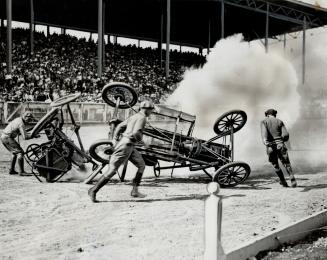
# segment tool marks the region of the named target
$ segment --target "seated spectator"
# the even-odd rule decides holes
[[[40,101],[53,100],[61,96],[76,92],[84,93],[79,101],[88,102],[103,102],[101,96],[101,90],[105,84],[114,81],[121,81],[130,84],[138,93],[140,100],[151,97],[155,102],[159,102],[176,88],[178,83],[182,80],[182,76],[185,69],[191,66],[200,66],[206,61],[203,56],[192,53],[183,53],[176,51],[171,52],[170,78],[167,85],[165,77],[165,72],[158,59],[158,51],[150,48],[141,49],[134,45],[124,46],[109,43],[106,47],[104,72],[101,78],[97,76],[97,47],[96,43],[68,35],[53,34],[46,37],[43,33],[35,32],[34,36],[35,42],[34,57],[29,59],[29,49],[27,45],[29,38],[29,30],[23,29],[14,29],[13,46],[13,68],[11,74],[7,73],[5,62],[1,63],[0,78],[0,90],[7,90],[6,95],[3,99],[20,102],[25,101]],[[0,48],[0,57],[5,57],[5,48]],[[5,46],[5,37],[1,37],[0,46]]]

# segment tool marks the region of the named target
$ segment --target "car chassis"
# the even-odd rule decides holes
[[[189,168],[190,171],[197,171],[201,170],[214,181],[218,182],[223,187],[230,187],[235,186],[245,181],[248,177],[251,170],[249,165],[243,162],[238,161],[234,161],[234,134],[238,131],[245,125],[247,118],[246,112],[239,110],[233,110],[223,114],[214,123],[213,129],[216,135],[208,140],[198,139],[192,136],[193,131],[195,124],[195,116],[170,108],[161,105],[157,105],[156,110],[151,116],[143,132],[144,136],[144,143],[136,146],[136,148],[142,155],[147,166],[152,166],[154,170],[154,175],[159,178],[161,170],[171,169],[171,177],[175,168]],[[103,89],[102,94],[103,100],[108,104],[115,107],[113,118],[109,123],[110,127],[109,135],[109,139],[98,140],[90,146],[89,152],[93,159],[103,164],[89,175],[85,182],[89,184],[97,174],[102,172],[103,168],[109,163],[110,156],[113,152],[112,139],[114,130],[120,121],[117,117],[118,108],[123,109],[129,108],[137,112],[133,107],[137,100],[137,96],[135,92],[128,84],[115,82],[106,85]],[[118,172],[121,181],[124,181],[128,162],[126,162],[121,173]],[[160,161],[164,161],[174,163],[169,166],[160,166]],[[172,130],[167,130],[171,126]]]

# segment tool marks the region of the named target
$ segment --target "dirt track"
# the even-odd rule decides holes
[[[0,241],[1,255],[3,259],[127,259],[131,258],[136,259],[202,259],[203,247],[204,200],[206,196],[206,183],[200,180],[184,178],[170,179],[167,173],[161,178],[156,180],[151,177],[145,178],[142,189],[148,195],[146,199],[132,199],[129,195],[130,187],[129,183],[118,183],[114,181],[101,190],[98,197],[104,203],[92,204],[87,195],[88,185],[73,182],[73,179],[52,184],[44,183],[40,184],[35,178],[5,175],[4,163],[1,163],[1,187],[0,196],[1,200],[0,225],[1,231]],[[323,172],[299,176],[299,187],[295,189],[284,189],[272,179],[250,179],[245,184],[233,189],[221,190],[224,196],[223,231],[223,244],[226,251],[231,250],[240,243],[311,214],[324,208],[326,204],[326,193],[327,181]],[[73,177],[70,173],[66,178]],[[128,180],[133,174],[128,174]]]
[[[160,179],[155,179],[150,169],[146,173],[141,190],[148,195],[145,199],[132,199],[129,194],[131,188],[130,181],[134,174],[132,167],[127,174],[128,183],[120,183],[115,179],[100,191],[98,198],[104,202],[92,205],[87,195],[87,190],[90,186],[81,182],[88,174],[75,171],[65,175],[60,183],[40,183],[33,177],[8,176],[7,172],[10,155],[0,147],[1,153],[0,172],[1,176],[0,181],[0,251],[1,259],[131,259],[203,259],[204,239],[204,201],[207,195],[206,188],[206,181],[197,178],[189,179],[177,171],[176,178],[170,179],[170,172],[163,172]],[[272,230],[326,208],[327,188],[326,168],[308,168],[298,165],[296,169],[299,187],[294,189],[281,187],[276,181],[275,177],[252,177],[244,184],[232,189],[223,189],[221,193],[224,197],[223,208],[223,223],[222,238],[225,251],[229,251],[243,243]],[[291,158],[304,158],[306,151],[299,154],[291,151]],[[252,176],[262,175],[262,172],[254,172]]]

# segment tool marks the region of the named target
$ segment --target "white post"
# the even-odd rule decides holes
[[[80,122],[78,123],[82,124],[83,122],[83,115],[84,105],[85,104],[81,103],[79,105],[80,110],[79,108],[79,120]]]
[[[210,195],[205,202],[205,247],[204,260],[226,260],[226,256],[222,247],[221,242],[221,233],[222,211],[222,201],[221,196],[217,196],[220,190],[219,184],[215,182],[212,182],[207,185],[207,190]]]

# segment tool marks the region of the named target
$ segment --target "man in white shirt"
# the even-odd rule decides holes
[[[22,114],[22,116],[15,119],[9,123],[3,131],[1,135],[1,140],[3,144],[8,151],[12,153],[12,159],[9,174],[17,174],[15,170],[16,159],[18,163],[18,174],[22,176],[26,175],[24,168],[24,152],[20,144],[14,139],[20,134],[24,140],[31,139],[31,135],[26,132],[26,126],[25,124],[34,120],[33,114],[29,111],[27,111]]]

